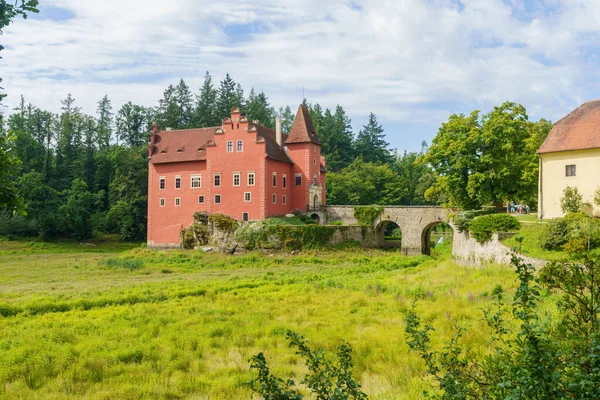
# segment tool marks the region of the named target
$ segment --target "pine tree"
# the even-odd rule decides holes
[[[163,93],[163,98],[159,102],[158,117],[160,126],[166,128],[170,128],[177,129],[179,122],[179,107],[177,103],[176,95],[177,89],[173,85],[169,85]]]
[[[383,127],[378,123],[376,117],[371,111],[367,125],[364,125],[362,130],[360,130],[355,142],[354,143],[354,148],[357,156],[362,157],[363,161],[368,162],[372,162],[378,164],[383,164],[391,161],[391,156],[389,148],[388,150],[389,143],[385,141],[385,136]]]
[[[192,94],[188,86],[182,78],[175,90],[175,102],[177,106],[177,122],[173,128],[176,129],[186,129],[192,127],[192,122],[193,100]]]
[[[97,110],[97,127],[98,145],[100,149],[104,149],[109,147],[112,135],[112,128],[113,120],[112,105],[106,94],[98,103]]]
[[[196,106],[194,114],[194,121],[193,123],[194,127],[206,127],[217,126],[221,123],[217,117],[217,92],[213,85],[211,76],[207,70],[204,77],[204,82],[200,90],[200,94],[196,96]]]
[[[290,107],[291,106],[287,106],[284,110],[281,106],[278,113],[281,119],[282,127],[282,132],[286,134],[290,132],[292,124],[293,124],[295,117]]]
[[[269,104],[267,96],[262,92],[256,94],[254,88],[252,88],[248,98],[247,109],[247,115],[250,120],[258,120],[263,125],[274,129],[275,110]]]
[[[234,100],[234,105],[232,106],[239,108],[243,116],[247,111],[247,105],[244,96],[244,92],[240,83],[237,83],[236,86]]]
[[[220,86],[218,91],[217,106],[217,117],[220,122],[225,118],[230,116],[233,108],[237,106],[236,93],[236,87],[235,83],[228,73],[223,81],[221,81]]]
[[[147,113],[144,107],[128,102],[121,107],[117,114],[116,121],[118,138],[131,147],[138,147],[143,145],[146,141],[147,128],[148,124],[147,119]]]
[[[335,110],[335,114],[332,114],[329,109],[326,110],[323,119],[323,125],[318,133],[321,143],[321,150],[327,160],[327,169],[333,171],[338,171],[348,166],[354,160],[353,136],[350,118],[345,113],[344,109],[338,105]]]

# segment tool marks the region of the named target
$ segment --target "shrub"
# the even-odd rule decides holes
[[[476,218],[470,222],[469,229],[470,235],[479,242],[482,243],[491,239],[493,233],[502,232],[509,232],[518,231],[520,228],[520,222],[514,217],[507,214],[492,214]]]
[[[454,224],[460,233],[464,232],[468,232],[471,221],[471,220],[468,219],[463,217],[456,217],[454,220]]]
[[[361,385],[353,378],[352,373],[353,364],[352,359],[352,347],[347,343],[342,341],[337,350],[337,362],[333,362],[325,356],[322,350],[313,350],[308,346],[308,342],[301,336],[288,330],[287,335],[291,347],[297,347],[296,353],[304,359],[309,372],[305,376],[301,383],[309,388],[317,400],[335,399],[340,400],[353,399],[358,400],[367,399],[366,394],[361,391]],[[285,381],[271,374],[263,353],[259,353],[250,359],[251,364],[250,369],[257,369],[258,377],[249,383],[251,389],[265,399],[280,400],[299,400],[304,398],[300,392],[292,388],[296,383],[290,379]]]
[[[566,221],[561,218],[551,220],[543,226],[543,231],[540,237],[540,245],[543,249],[550,250],[558,250],[567,242],[567,238],[568,226]]]
[[[563,196],[560,200],[561,208],[564,213],[572,213],[581,211],[583,205],[582,201],[583,197],[580,193],[577,187],[573,187],[567,186],[563,192]]]
[[[384,208],[380,206],[373,205],[371,206],[356,206],[354,209],[354,216],[360,225],[370,226],[374,224],[375,220],[384,212]]]
[[[339,220],[334,221],[328,222],[328,225],[335,226],[343,226],[343,221]]]

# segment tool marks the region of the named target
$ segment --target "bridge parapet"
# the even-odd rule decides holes
[[[433,206],[383,206],[383,211],[380,217],[374,221],[374,226],[380,247],[384,245],[383,231],[387,222],[392,222],[398,225],[402,233],[402,251],[406,254],[428,254],[429,248],[429,235],[433,227],[441,223],[446,223],[450,212],[449,210],[441,207]],[[328,222],[335,221],[341,221],[346,225],[356,224],[357,222],[354,216],[354,206],[326,206],[325,211]]]

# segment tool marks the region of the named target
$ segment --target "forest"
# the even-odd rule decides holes
[[[21,98],[20,105],[6,117],[0,115],[0,136],[8,143],[17,162],[8,179],[20,203],[14,207],[5,207],[0,215],[0,236],[86,239],[97,233],[117,234],[120,240],[140,240],[145,238],[147,178],[147,142],[152,123],[156,122],[163,128],[182,129],[196,127],[218,126],[234,107],[239,107],[245,116],[273,128],[276,115],[281,117],[284,132],[289,131],[295,116],[290,106],[276,108],[270,104],[267,94],[252,88],[247,95],[241,85],[228,74],[217,84],[207,71],[203,83],[195,95],[182,78],[176,85],[168,85],[156,107],[146,107],[128,102],[115,111],[107,95],[98,101],[95,116],[84,113],[69,93],[61,102],[61,112],[55,113],[41,109]],[[327,204],[443,205],[468,209],[515,199],[535,205],[537,190],[537,149],[553,125],[548,121],[530,122],[523,106],[508,102],[481,117],[477,110],[469,115],[452,115],[440,128],[430,147],[423,140],[421,152],[403,152],[390,148],[384,129],[373,112],[369,115],[367,124],[354,134],[350,118],[340,104],[330,109],[305,101],[322,144],[322,153],[327,159]]]

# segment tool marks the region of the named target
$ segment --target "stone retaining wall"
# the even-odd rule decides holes
[[[484,243],[479,243],[466,232],[459,233],[455,230],[453,241],[453,259],[458,263],[469,266],[482,267],[493,263],[509,265],[511,261],[512,255],[515,254],[511,249],[500,242],[504,234],[494,234],[491,240]],[[525,256],[519,254],[520,258],[538,268],[543,267],[548,261]]]

